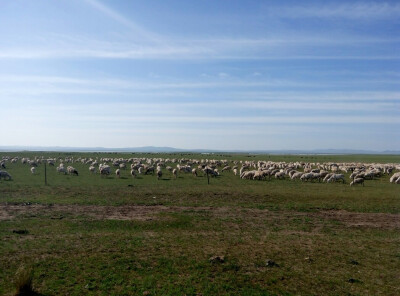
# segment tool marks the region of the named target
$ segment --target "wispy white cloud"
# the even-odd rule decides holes
[[[280,6],[279,12],[274,12],[279,16],[295,18],[315,17],[318,18],[338,18],[371,20],[372,19],[377,19],[398,18],[400,15],[400,3],[390,3],[381,1],[377,2],[364,2],[355,2],[336,3],[338,2],[330,3],[318,2],[319,5],[311,5],[305,4],[282,8]]]
[[[150,41],[153,43],[159,44],[163,42],[163,37],[155,33],[144,28],[136,23],[132,20],[124,16],[120,13],[112,9],[108,6],[101,2],[96,0],[85,0],[90,6],[101,12],[115,21],[124,26],[128,28],[133,34],[137,34],[141,41]]]
[[[248,55],[244,54],[212,53],[200,51],[196,48],[177,48],[170,47],[168,48],[152,48],[133,50],[120,51],[108,50],[85,50],[81,49],[73,50],[42,50],[40,49],[27,51],[18,49],[4,50],[0,52],[0,59],[91,59],[119,59],[142,60],[200,60],[204,59],[211,60],[258,60],[262,61],[296,60],[378,60],[388,61],[393,60],[400,60],[400,55],[378,55],[374,54],[370,55],[349,55],[345,54],[337,55],[284,55],[273,54],[269,55]]]
[[[79,125],[96,124],[107,125],[119,123],[122,125],[139,122],[141,123],[162,124],[221,124],[225,125],[236,124],[320,124],[364,124],[400,124],[400,118],[396,116],[360,116],[348,115],[322,116],[318,115],[314,116],[306,115],[278,116],[226,116],[222,117],[218,116],[190,116],[186,115],[176,116],[167,116],[163,115],[149,116],[134,115],[128,116],[124,115],[118,116],[111,116],[106,117],[97,115],[92,115],[76,117],[72,113],[71,117],[75,120],[74,124]],[[44,118],[30,115],[26,118],[34,124],[36,122],[48,123],[52,117]],[[59,118],[60,114],[54,114],[55,118]]]
[[[218,72],[218,77],[221,78],[225,78],[229,77],[229,74],[228,74],[224,72],[220,72],[219,74]]]
[[[371,45],[378,45],[383,43],[394,44],[400,43],[400,38],[385,38],[350,36],[318,36],[308,35],[298,36],[287,33],[285,37],[273,38],[258,38],[254,39],[242,38],[227,39],[223,38],[218,39],[188,40],[171,39],[156,43],[136,42],[129,42],[121,40],[106,41],[83,37],[72,37],[63,35],[49,34],[47,44],[41,44],[25,46],[21,45],[5,44],[0,51],[0,59],[115,59],[129,59],[138,60],[161,59],[198,59],[221,60],[225,59],[240,60],[383,60],[400,59],[400,55],[394,54],[388,54],[372,51],[368,54],[363,50],[366,44]],[[332,54],[330,49],[341,47],[341,53]],[[359,51],[363,54],[353,54]],[[320,49],[315,51],[316,47]],[[309,52],[318,52],[312,54]]]
[[[131,115],[133,110],[138,114],[149,116],[153,116],[163,114],[173,117],[177,116],[179,117],[183,114],[191,114],[193,110],[206,113],[217,113],[226,115],[241,112],[245,114],[250,114],[262,111],[296,111],[296,110],[304,112],[311,111],[315,114],[319,112],[340,111],[352,112],[356,111],[358,115],[363,111],[383,112],[388,112],[400,107],[400,102],[381,102],[377,101],[365,103],[353,102],[337,102],[327,101],[309,102],[311,101],[302,102],[289,100],[285,101],[238,101],[234,102],[230,101],[202,102],[159,102],[155,103],[138,101],[139,102],[121,102],[115,101],[112,103],[102,102],[84,103],[67,105],[62,102],[52,101],[45,102],[27,103],[21,103],[29,101],[28,99],[17,104],[21,106],[29,106],[29,112],[37,113],[58,114],[67,113],[74,114],[85,117],[90,116],[106,116],[118,117]],[[3,110],[11,110],[16,107],[12,106],[3,108]],[[369,117],[371,112],[367,112],[364,116]]]
[[[127,89],[146,90],[169,89],[193,89],[216,88],[269,87],[267,86],[293,87],[314,87],[314,83],[303,82],[283,79],[266,79],[261,81],[230,80],[201,82],[193,81],[171,82],[159,81],[156,83],[153,81],[122,79],[80,79],[65,77],[41,76],[26,76],[4,75],[0,77],[0,84],[5,83],[4,87],[1,91],[5,91],[10,82],[19,83],[26,85],[31,84],[32,89],[43,89],[43,92],[51,92],[52,88],[48,88],[48,84],[58,85],[72,85],[96,87],[96,90],[103,89],[112,89],[116,90]],[[228,78],[229,74],[222,72],[216,77],[224,78]],[[11,88],[17,92],[22,92],[25,90],[18,87]],[[83,90],[79,88],[72,88],[69,86],[66,90],[74,91],[74,89]]]

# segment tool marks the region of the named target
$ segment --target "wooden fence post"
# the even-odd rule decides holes
[[[46,165],[47,161],[45,161],[44,166],[45,180],[45,185],[47,185],[47,163]]]

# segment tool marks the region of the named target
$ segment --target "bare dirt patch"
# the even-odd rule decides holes
[[[205,213],[217,218],[238,218],[243,219],[243,223],[257,223],[257,220],[287,220],[306,217],[337,221],[349,227],[364,227],[394,229],[400,229],[400,214],[376,213],[365,213],[351,212],[343,210],[334,210],[314,212],[311,213],[307,212],[285,211],[280,212],[256,209],[249,209],[233,207],[192,207],[156,205],[152,206],[140,205],[112,206],[82,205],[51,205],[29,204],[0,204],[0,220],[11,220],[21,217],[33,217],[37,215],[47,215],[54,219],[62,219],[66,216],[71,217],[84,216],[101,220],[139,220],[143,221],[156,219],[160,219],[160,213],[184,213],[186,212]]]
[[[86,205],[51,205],[29,204],[2,204],[0,207],[0,220],[12,220],[18,217],[27,216],[27,215],[31,217],[38,215],[49,215],[53,219],[62,219],[66,215],[74,217],[75,216],[87,216],[94,219],[127,220],[146,220],[159,219],[159,213],[173,213],[194,209],[189,207],[170,207],[158,205],[152,206],[134,206],[130,205],[124,206],[108,206]],[[199,208],[199,210],[203,210],[206,208]]]
[[[329,219],[336,220],[343,223],[348,226],[357,227],[368,227],[377,228],[396,229],[400,229],[400,214],[376,213],[366,213],[350,212],[343,210],[336,210],[334,211],[322,211],[317,214],[320,216]]]

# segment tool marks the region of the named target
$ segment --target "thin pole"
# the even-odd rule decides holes
[[[47,185],[47,164],[46,166],[47,160],[44,164],[45,179],[45,185]]]

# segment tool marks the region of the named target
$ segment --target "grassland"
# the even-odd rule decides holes
[[[39,295],[400,295],[400,187],[389,183],[388,176],[366,182],[365,186],[351,187],[346,184],[303,183],[286,180],[255,181],[241,180],[230,173],[224,173],[218,178],[212,178],[209,186],[206,178],[183,173],[175,180],[166,171],[161,181],[150,175],[131,179],[128,170],[123,171],[120,179],[90,174],[86,165],[75,163],[79,176],[58,175],[53,167],[47,167],[48,186],[44,186],[44,167],[39,165],[36,175],[32,175],[27,165],[8,163],[7,171],[13,175],[14,181],[0,181],[0,295],[12,295],[14,274],[21,265],[34,267],[33,285]],[[352,155],[333,156],[257,155],[199,155],[183,154],[167,155],[157,154],[156,157],[170,157],[287,161],[299,160],[309,162],[344,161],[400,163],[400,156]],[[155,155],[121,154],[72,154],[85,157],[155,157]],[[29,156],[64,157],[70,154],[26,152],[0,154]],[[214,256],[223,256],[223,262],[208,260]]]

